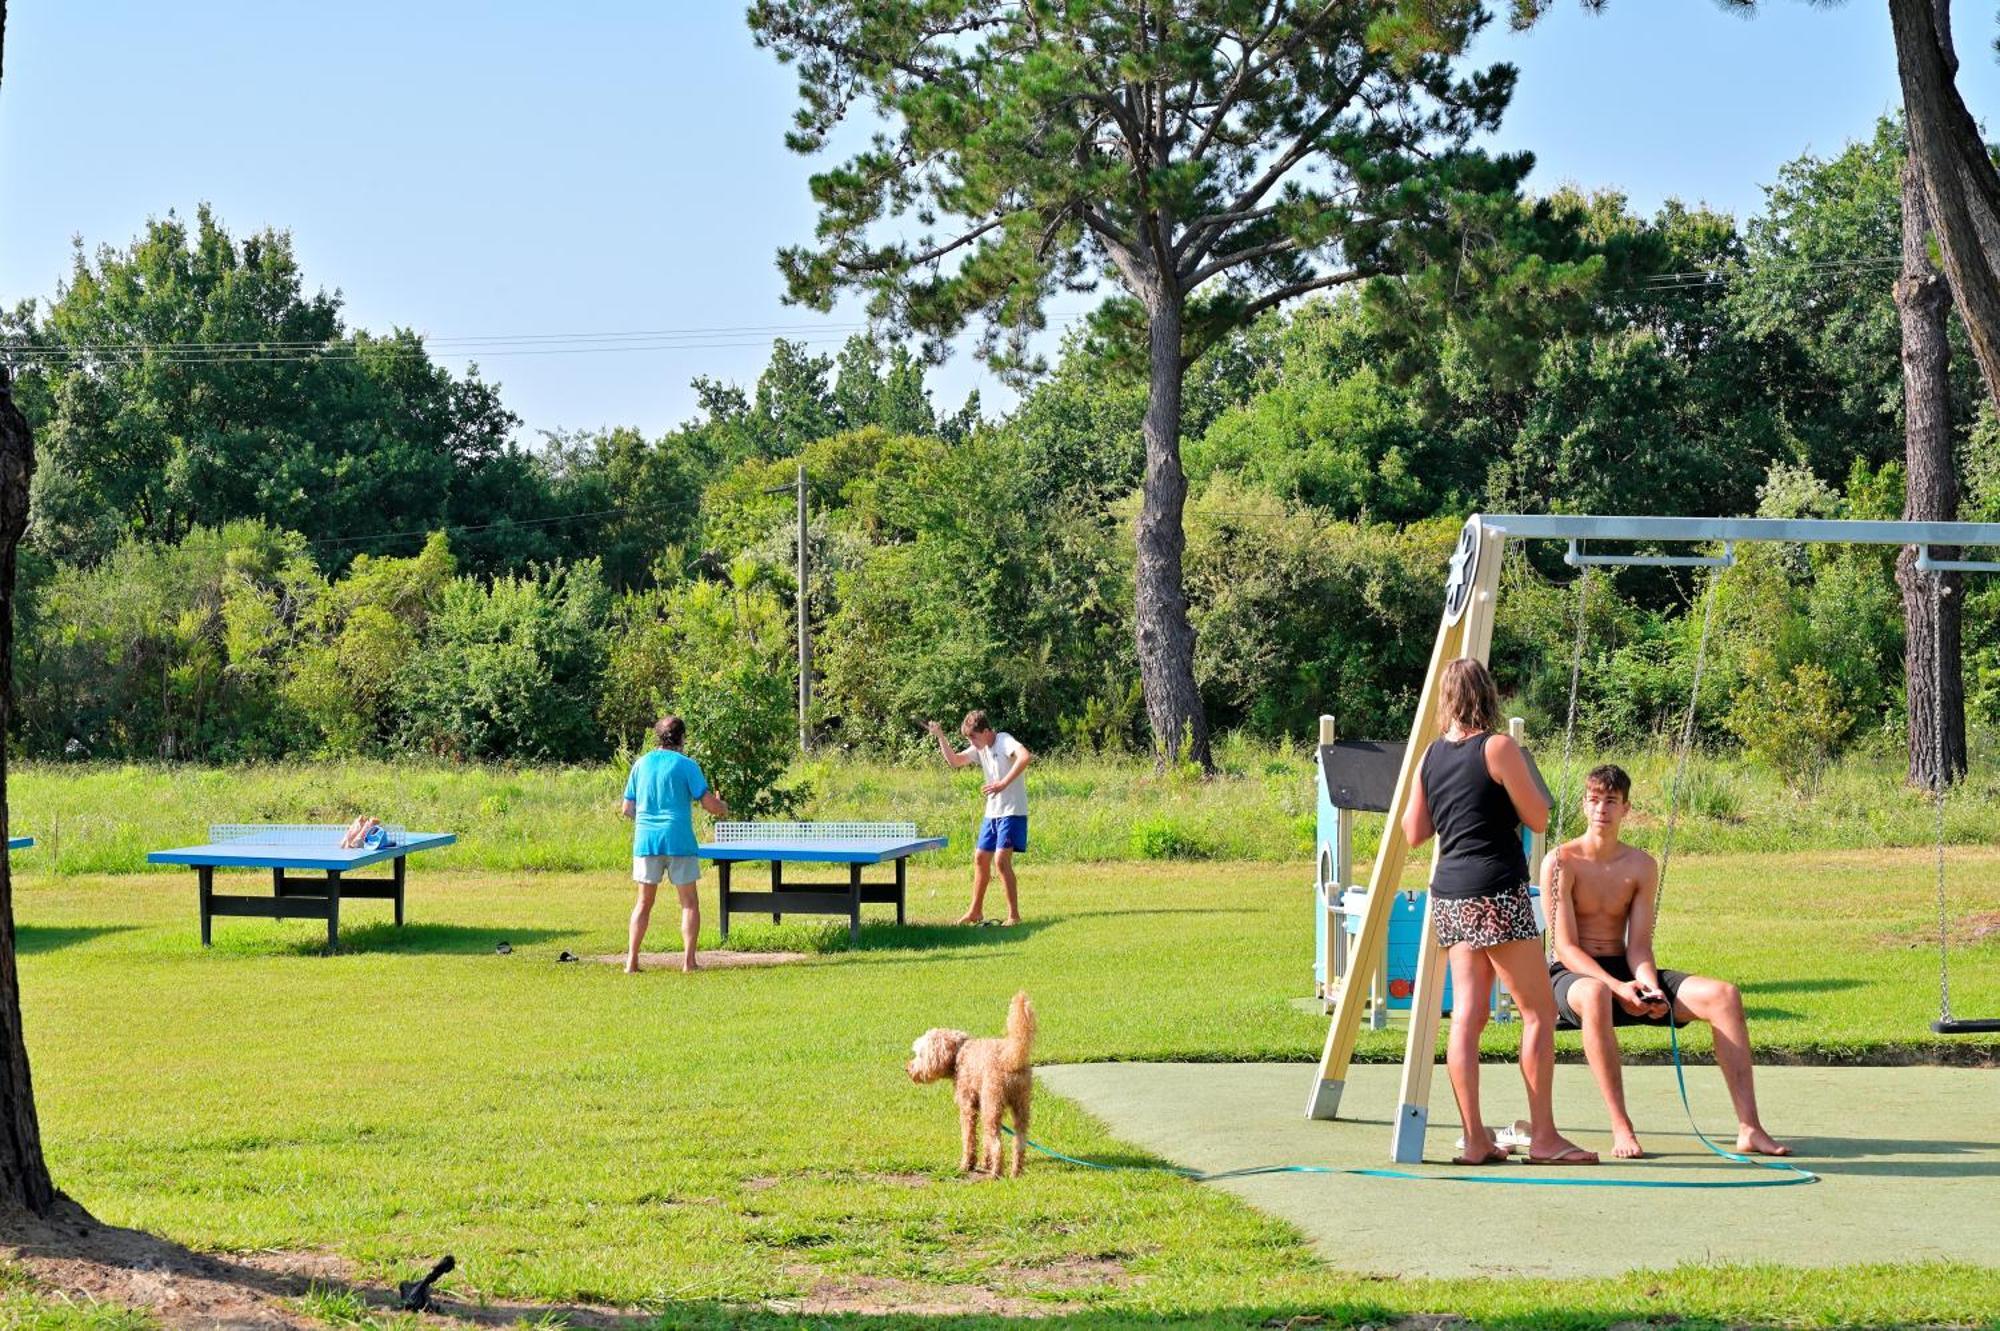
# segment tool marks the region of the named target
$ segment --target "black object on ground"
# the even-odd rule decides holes
[[[402,1310],[412,1312],[423,1312],[429,1307],[432,1284],[455,1268],[455,1256],[446,1253],[421,1280],[401,1282],[398,1287],[399,1306]]]
[[[503,940],[497,944],[495,950],[497,954],[504,955],[511,954],[512,950],[511,944],[507,941]]]
[[[583,959],[567,950],[562,950],[556,960],[560,963],[566,963],[579,962]]]
[[[2000,1019],[1941,1019],[1931,1024],[1931,1029],[1936,1033],[1944,1035],[1955,1035],[2000,1033]]]

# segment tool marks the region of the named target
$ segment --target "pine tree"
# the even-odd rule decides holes
[[[934,358],[968,325],[983,325],[982,351],[1005,374],[1036,370],[1031,344],[1052,298],[1112,284],[1118,294],[1094,317],[1094,334],[1143,368],[1148,386],[1135,584],[1137,654],[1158,757],[1210,762],[1208,726],[1194,674],[1194,642],[1183,579],[1182,383],[1191,364],[1232,330],[1292,298],[1455,258],[1514,197],[1528,157],[1490,158],[1469,141],[1496,126],[1514,85],[1511,66],[1462,73],[1455,62],[1486,18],[1474,0],[1339,0],[756,0],[749,17],[757,41],[799,67],[801,103],[788,144],[803,155],[823,151],[852,114],[874,130],[867,146],[810,181],[821,214],[814,243],[781,252],[791,300],[825,311],[845,292],[862,292],[880,329],[919,338]]]

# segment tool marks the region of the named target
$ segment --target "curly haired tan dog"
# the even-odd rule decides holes
[[[968,1172],[974,1169],[976,1123],[984,1135],[985,1172],[999,1177],[1002,1163],[1001,1125],[1003,1110],[1011,1116],[1015,1137],[1009,1174],[1020,1174],[1024,1142],[1028,1133],[1032,1084],[1030,1050],[1036,1027],[1035,1011],[1024,991],[1013,997],[1003,1038],[972,1039],[966,1031],[934,1028],[915,1040],[907,1070],[912,1080],[921,1084],[952,1076],[961,1120],[963,1148],[960,1169]]]

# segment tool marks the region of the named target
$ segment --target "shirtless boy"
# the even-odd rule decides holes
[[[1779,1156],[1792,1154],[1763,1129],[1756,1106],[1751,1052],[1741,994],[1735,984],[1657,967],[1652,950],[1659,868],[1651,855],[1620,840],[1621,824],[1629,812],[1630,777],[1616,765],[1604,764],[1587,774],[1584,803],[1586,833],[1550,851],[1543,864],[1543,891],[1551,906],[1556,959],[1549,966],[1559,1014],[1581,1029],[1588,1061],[1611,1115],[1615,1156],[1636,1159],[1644,1154],[1626,1109],[1616,1026],[1668,1024],[1669,1004],[1676,1027],[1697,1019],[1711,1024],[1715,1054],[1739,1120],[1738,1152]]]

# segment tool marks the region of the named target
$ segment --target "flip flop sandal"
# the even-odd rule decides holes
[[[1584,1148],[1571,1146],[1553,1157],[1537,1157],[1530,1154],[1522,1157],[1522,1163],[1533,1166],[1544,1167],[1569,1167],[1595,1165],[1602,1162],[1595,1155]]]
[[[1518,1120],[1513,1124],[1496,1128],[1492,1132],[1496,1145],[1517,1150],[1525,1150],[1531,1145],[1532,1137],[1529,1124],[1523,1120]],[[1454,1149],[1462,1152],[1466,1145],[1464,1136],[1460,1135],[1454,1142]]]
[[[503,955],[511,954],[513,950],[510,943],[506,941],[501,941],[496,945],[495,950],[496,954]]]
[[[1472,1159],[1461,1156],[1452,1158],[1449,1163],[1455,1166],[1472,1168],[1489,1166],[1504,1163],[1511,1159],[1511,1153],[1508,1148],[1496,1144],[1492,1152],[1482,1159]]]
[[[562,950],[556,960],[559,963],[569,963],[580,962],[582,958],[566,950]]]

